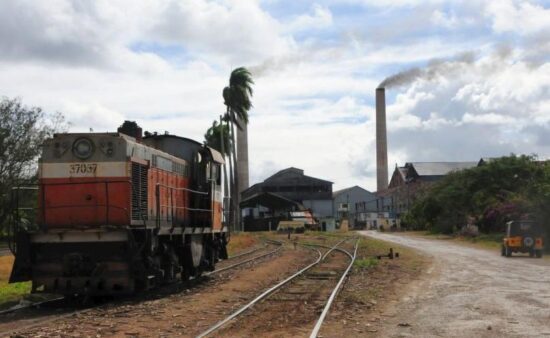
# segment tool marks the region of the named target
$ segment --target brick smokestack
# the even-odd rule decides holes
[[[388,188],[388,169],[387,146],[386,116],[385,92],[385,88],[376,88],[376,146],[377,168],[377,191],[382,191]]]

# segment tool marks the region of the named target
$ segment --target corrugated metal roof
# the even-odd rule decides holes
[[[335,197],[341,195],[341,194],[352,190],[356,188],[360,189],[369,193],[371,193],[371,192],[357,185],[350,187],[339,190],[333,192],[333,197]]]
[[[304,170],[298,168],[292,167],[291,167],[279,171],[271,176],[267,178],[262,182],[266,183],[271,181],[280,180],[285,180],[287,175],[295,175],[300,178],[305,180],[309,180],[317,182],[329,184],[333,184],[333,182],[317,178],[310,176],[304,174]]]
[[[413,168],[419,176],[442,176],[447,174],[453,171],[461,170],[471,168],[477,166],[478,162],[410,162],[405,165]]]

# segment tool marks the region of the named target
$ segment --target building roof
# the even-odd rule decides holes
[[[409,162],[405,164],[405,168],[411,168],[415,171],[418,176],[443,176],[453,171],[461,170],[471,168],[477,166],[479,162]]]
[[[240,208],[251,207],[255,207],[259,205],[273,209],[274,208],[285,208],[294,206],[300,210],[306,209],[299,203],[277,194],[268,192],[263,192],[261,193],[255,194],[247,198],[240,202]]]
[[[303,169],[295,168],[296,167],[291,167],[279,171],[271,176],[265,179],[263,182],[267,182],[277,180],[281,178],[285,178],[289,176],[294,176],[313,181],[320,183],[329,184],[333,184],[333,182],[305,175]]]
[[[336,197],[342,194],[350,191],[354,189],[360,189],[366,192],[371,193],[371,192],[357,185],[350,187],[339,190],[333,192],[333,197]]]

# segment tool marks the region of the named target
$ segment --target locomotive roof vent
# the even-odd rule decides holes
[[[118,132],[135,138],[138,142],[141,142],[142,138],[142,128],[134,121],[125,120],[123,124],[117,129]]]

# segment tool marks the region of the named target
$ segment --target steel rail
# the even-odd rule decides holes
[[[329,254],[333,251],[341,244],[351,238],[348,238],[341,241],[336,244],[329,250],[323,255],[318,249],[311,249],[317,251],[318,257],[316,261],[303,268],[289,277],[282,281],[278,283],[274,286],[268,289],[248,303],[224,319],[218,322],[213,326],[209,328],[205,331],[196,336],[196,338],[200,338],[205,337],[210,334],[214,332],[223,326],[227,323],[235,318],[251,307],[267,297],[294,279],[300,276],[305,272],[317,265]],[[316,246],[314,245],[306,245],[309,246]]]
[[[12,307],[5,310],[0,311],[0,316],[15,312],[24,310],[32,308],[36,308],[46,304],[53,303],[60,301],[65,299],[65,297],[57,297],[55,298],[46,300],[38,302],[28,304],[23,306],[19,306],[15,305]]]
[[[214,270],[215,271],[208,272],[203,274],[203,276],[208,276],[224,271],[237,267],[258,259],[274,254],[281,250],[283,247],[282,243],[281,242],[277,243],[278,247],[276,249],[261,255],[255,256],[241,262],[236,263],[226,267]],[[250,253],[263,249],[264,248],[259,248],[246,253],[244,253],[230,258],[232,258],[239,257],[247,254]]]
[[[253,249],[247,251],[241,252],[233,256],[228,257],[227,260],[229,260],[241,257],[255,252],[261,250],[265,248],[265,244],[261,246],[261,247]]]
[[[313,330],[310,335],[310,338],[315,338],[317,337],[325,318],[328,313],[330,308],[332,304],[343,284],[343,283],[347,276],[356,259],[359,240],[357,239],[355,243],[353,257],[349,252],[345,251],[351,259],[350,263],[347,268],[342,275],[338,283],[331,294],[317,322]]]
[[[43,305],[60,301],[66,298],[64,297],[55,297],[57,298],[50,299],[43,301],[32,303],[22,306],[18,306],[16,305],[10,308],[0,311],[0,316],[2,316],[11,313],[33,308],[38,308]],[[227,270],[247,263],[275,253],[282,249],[282,242],[268,240],[270,241],[265,241],[273,244],[280,245],[277,249],[261,255],[253,257],[250,259],[216,270],[204,274],[201,276],[207,276]],[[231,257],[229,259],[237,258],[263,249],[266,247],[261,247],[251,250],[247,251]],[[173,283],[172,285],[176,285],[181,283]]]
[[[27,325],[19,326],[6,332],[2,332],[1,335],[4,337],[20,336],[18,333],[22,331],[33,329],[40,327],[45,324],[53,322],[78,315],[79,314],[84,314],[93,311],[93,310],[105,305],[106,304],[100,304],[88,307],[83,309],[73,310],[67,312],[62,314],[57,315],[57,314],[52,317],[40,317],[37,321],[30,323]]]

